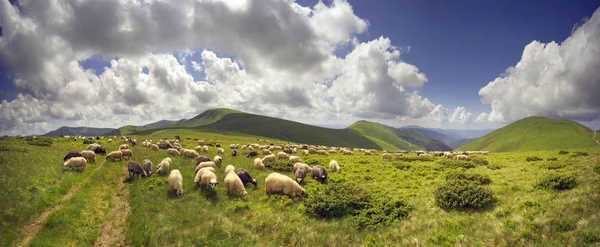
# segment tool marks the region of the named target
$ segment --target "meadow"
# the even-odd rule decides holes
[[[188,129],[184,130],[161,130],[146,136],[133,136],[139,140],[171,138],[180,134],[183,146],[189,148],[197,146],[196,138],[210,144],[221,143],[226,151],[223,164],[216,172],[220,183],[213,192],[193,186],[195,160],[173,157],[173,169],[179,169],[183,176],[183,195],[178,197],[168,188],[166,176],[153,176],[122,183],[127,178],[126,161],[111,162],[100,156],[82,172],[63,170],[63,157],[68,151],[84,149],[87,145],[80,142],[54,137],[51,146],[38,146],[36,141],[29,138],[0,137],[0,208],[0,246],[17,246],[24,243],[34,246],[77,246],[129,244],[135,246],[457,246],[581,246],[600,245],[600,149],[568,150],[568,154],[559,154],[558,150],[550,151],[493,153],[472,156],[488,162],[450,162],[441,157],[418,158],[412,153],[391,161],[382,160],[381,151],[372,157],[356,152],[353,157],[337,154],[322,156],[314,154],[302,157],[305,164],[327,166],[333,158],[341,165],[341,173],[330,173],[328,184],[321,184],[309,178],[302,184],[308,194],[304,199],[265,194],[264,181],[267,175],[275,170],[292,177],[291,166],[280,161],[264,170],[256,170],[243,149],[233,158],[228,144],[275,143],[280,141],[258,136],[219,134]],[[477,174],[490,180],[483,186],[493,194],[493,200],[480,209],[442,209],[436,201],[436,190],[457,174]],[[229,195],[222,183],[226,164],[247,169],[258,182],[258,186],[247,185],[248,201]],[[155,166],[167,156],[165,150],[153,151],[138,145],[132,148],[134,161],[151,160]],[[559,174],[575,178],[574,187],[562,190],[544,188],[541,182],[549,176]],[[105,139],[94,141],[113,151],[122,143],[120,139],[110,143]],[[340,202],[356,203],[363,211],[350,213],[351,209]],[[216,149],[212,146],[206,156],[214,157]],[[327,212],[321,218],[315,209]]]

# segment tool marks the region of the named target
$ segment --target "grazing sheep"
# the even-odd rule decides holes
[[[287,176],[274,172],[269,174],[265,180],[265,188],[267,194],[275,193],[287,195],[291,196],[294,195],[304,196],[305,192],[303,188],[295,181],[291,178]]]
[[[158,145],[154,144],[151,144],[150,147],[151,150],[158,151],[160,149]]]
[[[254,166],[256,169],[260,169],[261,170],[265,168],[264,163],[263,165],[262,159],[258,158],[255,158],[254,161]]]
[[[90,150],[84,150],[80,152],[81,156],[85,158],[88,162],[96,162],[96,156],[94,152]]]
[[[369,150],[365,150],[364,153],[364,155],[373,155],[373,153]]]
[[[317,153],[319,155],[327,155],[327,152],[324,150],[318,150]]]
[[[468,156],[466,155],[457,155],[453,158],[455,158],[455,160],[468,160]]]
[[[196,165],[198,165],[200,163],[208,161],[212,161],[209,157],[203,156],[199,156],[197,159]]]
[[[227,189],[228,193],[241,195],[244,200],[247,200],[247,192],[242,181],[238,175],[233,170],[228,173],[227,172],[224,180],[224,184]]]
[[[309,155],[309,151],[307,150],[302,150],[302,152],[301,152],[303,156],[305,156]]]
[[[230,172],[231,172],[235,171],[235,167],[233,165],[229,165],[225,168],[224,173],[225,175],[229,173]]]
[[[279,160],[284,159],[289,159],[289,155],[287,153],[283,152],[278,152],[277,156]]]
[[[152,172],[152,162],[148,159],[144,159],[142,163],[142,167],[145,171],[147,175],[147,176],[151,176]]]
[[[216,165],[220,167],[220,165],[221,165],[223,161],[222,157],[221,157],[217,155],[213,158],[213,162],[214,161]]]
[[[258,156],[258,152],[256,151],[252,151],[245,156],[249,158]]]
[[[94,150],[97,149],[99,146],[100,148],[100,145],[95,143],[91,144],[89,144],[86,148],[86,150],[96,151]]]
[[[224,154],[224,149],[219,147],[218,149],[217,147],[217,154]]]
[[[165,143],[159,143],[156,145],[160,148],[158,149],[169,149],[174,147],[169,143],[167,142]]]
[[[212,190],[214,190],[217,184],[218,184],[217,177],[214,172],[213,172],[209,169],[200,169],[196,174],[194,181],[195,186],[196,185],[203,185],[210,188]]]
[[[318,165],[316,165],[312,167],[312,178],[319,181],[321,183],[325,183],[328,175],[326,170],[325,167]]]
[[[333,160],[331,160],[329,164],[329,167],[332,172],[340,172],[340,166],[337,161]]]
[[[109,144],[110,143],[113,141],[110,137],[108,140]]]
[[[338,152],[336,150],[332,149],[327,151],[329,152],[328,153],[332,154],[336,154]]]
[[[202,162],[197,165],[194,171],[194,173],[196,173],[201,169],[207,167],[211,167],[215,168],[216,166],[214,162],[212,161],[208,161],[206,162]]]
[[[157,165],[156,169],[156,173],[159,175],[165,175],[169,172],[171,165],[172,162],[170,158],[165,158]]]
[[[289,162],[290,164],[294,164],[300,162],[302,162],[301,158],[297,156],[289,156]]]
[[[182,183],[182,176],[179,170],[175,169],[170,172],[168,179],[168,183],[171,188],[171,190],[175,191],[175,192],[178,197],[182,195],[183,194]]]
[[[208,152],[209,150],[208,146],[204,145],[202,148],[203,152]]]
[[[64,156],[64,160],[62,161],[66,161],[70,159],[70,158],[77,157],[82,157],[82,156],[79,152],[73,151],[70,152],[66,155]]]
[[[124,154],[120,151],[114,151],[110,152],[106,157],[106,160],[110,160],[114,161],[118,158],[121,162],[123,155]]]
[[[119,150],[128,149],[129,149],[129,146],[126,144],[122,144],[119,146]]]
[[[167,154],[170,155],[180,156],[181,154],[178,150],[173,148],[169,148],[167,151]]]
[[[384,153],[383,155],[382,153],[382,159],[385,160],[390,160],[391,162],[392,158],[392,154],[388,153]]]
[[[182,152],[184,153],[182,153],[185,158],[191,158],[196,159],[200,156],[195,150],[187,149]]]
[[[236,171],[236,173],[241,180],[244,185],[248,183],[252,183],[255,187],[257,186],[257,182],[256,179],[252,178],[252,177],[246,169],[242,168],[238,168]]]
[[[420,157],[423,156],[429,156],[429,154],[425,153],[420,153],[416,156]]]
[[[147,176],[146,171],[141,167],[139,163],[133,161],[129,161],[128,164],[128,169],[130,177],[130,179],[133,179],[133,176],[136,175],[137,177],[142,176],[142,178],[148,177]]]
[[[292,172],[295,173],[299,168],[304,167],[306,170],[306,172],[311,173],[311,169],[313,169],[308,165],[304,163],[299,162],[294,164]]]
[[[271,151],[267,149],[263,149],[262,151],[263,155],[267,155],[271,154]]]
[[[100,155],[100,154],[105,155],[106,155],[106,149],[103,147],[97,147],[94,151],[94,153]]]
[[[301,183],[305,179],[307,174],[309,173],[305,167],[301,167],[297,169],[296,169],[294,173],[296,181],[299,183]]]
[[[232,156],[235,157],[237,156],[237,152],[236,149],[233,149],[232,152]]]
[[[275,162],[276,160],[276,156],[272,154],[270,155],[266,155],[268,156],[263,157],[262,162],[263,163]]]
[[[123,152],[122,153],[123,157],[128,157],[128,160],[132,158],[133,156],[133,154],[131,150],[129,149],[123,149],[119,151]]]
[[[74,157],[69,159],[63,164],[64,166],[72,169],[83,168],[84,171],[85,169],[87,164],[87,160],[83,157]]]

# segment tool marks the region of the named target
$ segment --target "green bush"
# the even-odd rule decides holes
[[[413,166],[409,163],[401,162],[395,162],[391,164],[398,169],[403,170],[407,170],[411,168]]]
[[[560,155],[569,154],[569,152],[565,150],[561,150],[557,153]]]
[[[526,158],[526,161],[529,162],[538,161],[543,160],[542,158],[535,156],[530,156]]]
[[[600,174],[600,164],[598,165],[596,165],[593,169],[593,171],[599,174]]]
[[[574,152],[571,156],[572,157],[578,157],[585,156],[583,157],[588,156],[590,155],[587,152],[583,151],[578,151]]]
[[[576,179],[574,175],[556,174],[550,174],[545,176],[537,183],[535,187],[539,189],[567,190],[575,187],[576,183]]]
[[[486,167],[491,170],[498,170],[503,168],[503,166],[498,164],[488,164]]]
[[[551,157],[546,160],[548,161],[556,161],[559,159],[556,157]]]
[[[475,164],[482,165],[488,165],[489,163],[488,161],[482,158],[475,158],[472,160]]]
[[[287,160],[277,160],[274,162],[270,162],[266,164],[265,165],[266,168],[274,171],[281,172],[292,172],[293,168],[294,167],[290,165]]]
[[[562,163],[554,162],[549,162],[545,164],[541,167],[551,170],[554,170],[562,168],[564,168],[566,165]]]
[[[448,159],[438,160],[438,164],[445,168],[463,168],[468,169],[476,167],[474,163],[469,161],[453,160]]]
[[[51,138],[45,137],[38,137],[34,138],[30,137],[28,137],[24,140],[26,140],[27,144],[31,145],[44,146],[51,146],[54,142],[55,141]]]
[[[430,156],[401,156],[396,159],[398,160],[406,162],[416,162],[414,161],[423,162],[434,161],[434,158]]]
[[[371,206],[361,211],[358,215],[354,217],[352,223],[355,228],[360,229],[374,229],[380,226],[386,226],[391,224],[398,220],[401,220],[407,218],[412,208],[403,201],[397,199],[393,200],[384,197],[378,201],[369,205]]]
[[[94,140],[88,139],[84,139],[83,142],[83,144],[93,144],[94,142]]]
[[[446,175],[446,180],[465,180],[480,185],[486,185],[492,182],[488,175],[477,174],[473,174],[461,172],[452,172],[447,174]]]
[[[475,209],[480,209],[490,204],[493,200],[493,195],[492,191],[474,182],[466,180],[448,180],[435,191],[435,200],[438,206],[446,211],[454,209],[461,210]]]

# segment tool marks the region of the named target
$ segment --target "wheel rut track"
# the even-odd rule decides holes
[[[125,186],[125,182],[120,182],[116,194],[112,197],[109,217],[109,221],[102,227],[102,233],[94,243],[93,247],[108,246],[132,246],[127,244],[125,240],[126,235],[124,229],[128,217],[131,211],[129,200],[129,189]],[[121,181],[126,177],[124,176],[120,176]]]

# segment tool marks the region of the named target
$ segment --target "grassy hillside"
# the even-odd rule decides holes
[[[475,140],[458,148],[458,150],[484,150],[497,152],[518,151],[549,150],[586,148],[596,148],[600,147],[592,138],[594,131],[574,121],[550,119],[542,117],[528,117],[513,123]]]
[[[103,128],[81,127],[70,127],[64,126],[52,131],[45,134],[43,135],[46,136],[52,136],[71,135],[94,136],[98,136],[105,135],[108,133],[115,131],[115,129],[109,128]]]
[[[274,169],[257,170],[253,167],[252,160],[244,157],[244,150],[236,157],[232,157],[227,143],[267,142],[261,136],[218,134],[188,129],[167,129],[137,138],[155,140],[181,134],[183,147],[191,148],[197,145],[196,139],[225,144],[224,165],[216,169],[219,183],[213,193],[193,185],[195,160],[172,155],[174,169],[181,170],[184,194],[178,198],[170,191],[166,176],[156,176],[125,183],[127,161],[106,161],[103,155],[83,172],[64,171],[62,167],[62,155],[71,150],[80,150],[86,147],[82,142],[56,138],[52,146],[31,146],[25,138],[0,138],[0,208],[0,246],[16,246],[27,237],[31,246],[90,246],[101,243],[107,246],[406,246],[597,246],[600,242],[600,199],[597,195],[600,188],[600,149],[588,149],[589,156],[560,155],[555,151],[541,151],[517,153],[493,153],[479,157],[489,161],[489,165],[475,165],[458,169],[444,158],[416,159],[413,154],[406,155],[412,162],[405,160],[383,161],[380,156],[310,155],[301,157],[305,163],[327,165],[332,158],[340,162],[341,172],[329,174],[329,182],[321,185],[309,177],[302,185],[308,197],[294,199],[265,193],[264,180]],[[494,203],[480,210],[446,211],[437,206],[434,194],[448,176],[464,170],[469,174],[476,174],[489,179],[487,187],[494,195]],[[356,217],[345,216],[340,218],[323,219],[310,213],[311,203],[340,207],[330,200],[310,201],[313,197],[339,188],[340,184],[356,188],[358,193],[338,193],[336,198],[360,203],[351,206],[361,206],[360,196],[368,195],[374,199],[367,202],[376,206]],[[248,170],[258,182],[258,187],[247,184],[248,200],[244,201],[228,193],[223,185],[224,167],[229,164]],[[574,188],[561,191],[536,188],[537,183],[550,174],[568,174],[577,180]],[[150,159],[155,165],[168,155],[165,150],[153,151],[138,145],[132,148],[135,162]],[[385,214],[391,202],[402,201],[411,207],[407,216]],[[117,149],[120,143],[98,140],[109,151]],[[371,229],[360,229],[356,223],[373,224],[385,221]],[[213,157],[217,152],[211,146],[209,152],[202,155]],[[528,156],[541,157],[540,161],[526,162]],[[280,171],[284,175],[294,177],[290,171]],[[40,230],[32,231],[30,225],[38,225]],[[392,204],[393,210],[402,205]]]
[[[452,150],[440,141],[430,139],[418,132],[413,130],[403,129],[396,129],[382,124],[361,120],[351,125],[348,129],[353,129],[365,136],[373,140],[381,146],[386,146],[388,150],[394,150],[398,149],[405,150]]]
[[[204,112],[200,114],[195,117],[177,124],[173,127],[195,127],[207,125],[216,122],[220,120],[225,116],[232,113],[242,113],[235,110],[224,108],[218,108],[216,109],[211,109]]]
[[[209,132],[226,133],[239,133],[260,136],[301,143],[335,146],[357,147],[381,149],[376,143],[352,129],[334,129],[324,128],[276,118],[257,115],[244,113],[231,113],[223,115],[217,122],[203,126],[198,127],[198,129]]]
[[[454,149],[458,148],[476,139],[461,139],[459,140],[458,140],[450,144],[449,147],[453,148]]]

